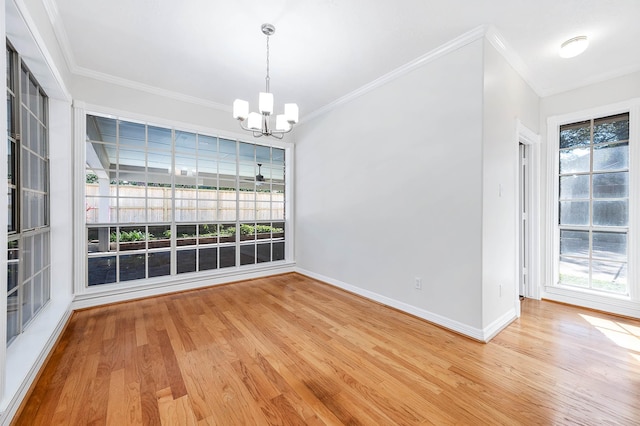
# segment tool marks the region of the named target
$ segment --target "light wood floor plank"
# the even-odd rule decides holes
[[[418,425],[477,424],[504,425],[640,424],[640,322],[550,302],[528,300],[522,301],[522,316],[487,344],[479,343],[389,308],[295,273],[78,311],[71,319],[13,425],[341,425]]]

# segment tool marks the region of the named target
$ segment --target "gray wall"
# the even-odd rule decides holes
[[[477,40],[380,87],[301,126],[296,132],[296,260],[301,269],[475,328],[482,327],[481,309],[482,111],[482,82],[483,40]],[[414,290],[414,276],[423,278],[423,290]]]
[[[483,169],[482,252],[483,312],[483,326],[486,327],[513,309],[518,301],[518,268],[519,260],[518,227],[519,180],[518,171],[519,158],[517,132],[517,119],[534,132],[538,131],[539,98],[536,94],[495,48],[485,39],[484,60],[483,138],[482,165]]]

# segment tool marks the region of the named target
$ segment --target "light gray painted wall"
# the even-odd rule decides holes
[[[518,182],[518,165],[519,159],[516,123],[518,119],[531,130],[537,132],[538,126],[539,99],[537,95],[494,47],[486,39],[484,45],[483,153],[482,157],[483,171],[482,252],[483,326],[487,326],[509,312],[518,301],[517,274],[519,248],[517,223],[519,193]]]
[[[482,40],[478,40],[427,64],[300,127],[296,132],[296,170],[295,183],[296,259],[300,268],[384,296],[473,327],[481,327],[481,248],[482,170],[481,166],[482,106]],[[423,277],[423,290],[414,290],[414,277]]]
[[[624,76],[547,97],[541,99],[540,108],[541,112],[540,117],[540,127],[544,136],[546,127],[547,117],[580,111],[605,105],[612,104],[634,98],[640,97],[640,72],[636,72]]]

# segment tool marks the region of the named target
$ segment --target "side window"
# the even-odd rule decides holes
[[[629,295],[627,276],[627,254],[629,227],[629,113],[618,115],[593,119],[561,126],[558,152],[559,170],[558,183],[559,187],[558,212],[558,238],[556,242],[559,254],[558,265],[558,285],[587,289],[598,292]]]
[[[48,98],[29,70],[22,62],[18,53],[11,46],[7,45],[7,133],[8,173],[7,179],[8,215],[7,231],[8,235],[7,307],[7,342],[9,343],[24,330],[50,298],[49,189],[48,124],[47,116]]]

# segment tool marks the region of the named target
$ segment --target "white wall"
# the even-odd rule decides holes
[[[482,40],[477,40],[306,123],[296,130],[296,261],[301,270],[436,321],[441,320],[476,330],[482,326],[481,301],[482,118]],[[414,276],[423,278],[423,290],[414,290]]]
[[[483,167],[482,253],[483,327],[487,327],[505,316],[510,316],[518,302],[518,233],[517,223],[519,188],[518,165],[519,158],[516,122],[519,120],[532,131],[537,132],[538,126],[539,99],[537,95],[494,47],[485,39],[484,54],[483,145],[482,163]]]

